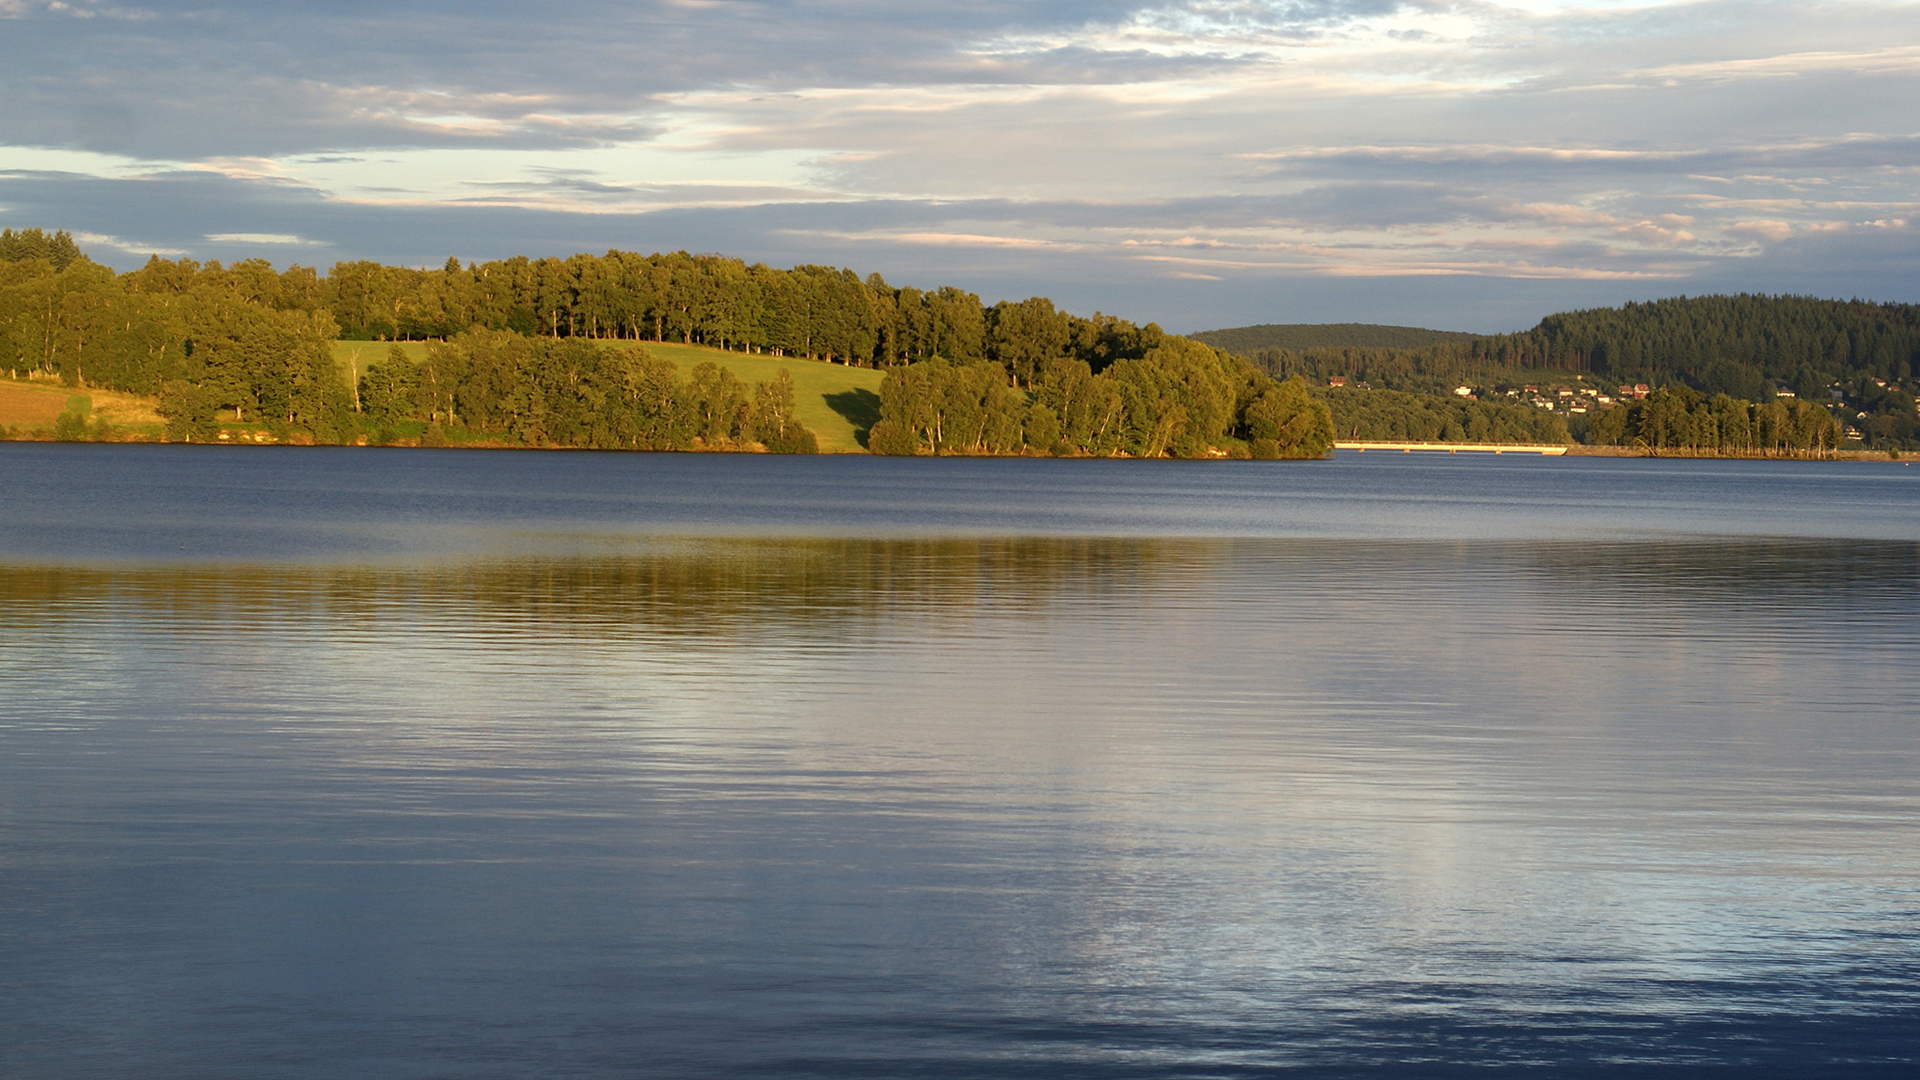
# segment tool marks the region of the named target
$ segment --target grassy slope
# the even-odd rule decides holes
[[[705,360],[729,369],[747,384],[772,379],[781,368],[790,372],[796,387],[796,413],[801,422],[816,433],[822,452],[863,452],[864,433],[878,417],[878,390],[885,373],[806,360],[727,352],[700,346],[647,342],[639,343],[654,354],[675,363],[684,373]],[[363,374],[369,365],[385,359],[391,342],[336,341],[332,352],[344,379],[351,379],[353,371]],[[399,343],[415,363],[425,360],[427,345],[423,342]],[[629,345],[633,343],[604,342],[609,345]]]
[[[653,354],[674,362],[684,373],[703,361],[712,361],[730,370],[747,384],[772,379],[779,370],[788,370],[796,384],[796,417],[817,435],[821,452],[863,452],[864,433],[878,417],[878,393],[885,372],[800,359],[732,353],[704,347],[650,342],[642,344]]]

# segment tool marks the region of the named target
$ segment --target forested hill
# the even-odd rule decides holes
[[[1466,381],[1500,371],[1563,371],[1595,374],[1611,381],[1685,385],[1706,393],[1761,401],[1784,387],[1804,396],[1824,396],[1835,383],[1851,388],[1863,380],[1909,381],[1920,364],[1920,305],[1744,294],[1727,296],[1683,297],[1553,314],[1528,331],[1413,347],[1316,347],[1240,350],[1272,371],[1296,372],[1310,376],[1347,375],[1414,389],[1419,381]]]
[[[1651,383],[1684,383],[1701,390],[1751,398],[1771,393],[1777,384],[1815,395],[1836,381],[1850,382],[1862,375],[1903,381],[1911,377],[1920,358],[1920,305],[1742,294],[1730,296],[1684,297],[1550,315],[1529,333],[1491,341],[1492,349],[1506,349],[1541,366],[1638,376]]]
[[[1187,336],[1232,352],[1247,355],[1262,349],[1365,348],[1412,349],[1452,342],[1470,342],[1478,336],[1463,332],[1443,331],[1414,327],[1356,323],[1329,324],[1266,324],[1198,332]]]

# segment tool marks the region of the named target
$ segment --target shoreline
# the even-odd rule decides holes
[[[1576,457],[1755,460],[1800,461],[1908,461],[1915,454],[1902,454],[1896,457],[1893,452],[1882,450],[1844,449],[1825,452],[1699,451],[1638,447],[1571,445],[1567,448],[1565,456]]]
[[[1790,453],[1699,451],[1572,444],[1550,447],[1533,444],[1339,444],[1333,449],[1339,452],[1389,454],[1466,454],[1477,457],[1515,456],[1536,457],[1639,458],[1681,460],[1742,460],[1816,462],[1906,462],[1920,459],[1920,453],[1899,455],[1883,450],[1841,450],[1824,453]],[[650,450],[598,449],[558,445],[532,446],[491,439],[425,447],[412,438],[379,445],[363,438],[351,443],[320,443],[297,435],[286,439],[246,431],[236,437],[204,442],[171,442],[130,432],[114,432],[115,437],[61,440],[45,429],[0,433],[0,443],[20,443],[90,445],[172,445],[206,447],[327,447],[344,449],[525,451],[750,455],[771,453],[756,446]],[[982,454],[978,455],[936,455],[957,458],[986,458],[993,457],[1071,460],[1144,460],[1125,454],[1107,456],[1073,455]],[[879,456],[865,450],[828,450],[805,456]],[[1223,452],[1194,460],[1218,461],[1239,460]],[[1298,461],[1330,460],[1332,452],[1325,457]]]

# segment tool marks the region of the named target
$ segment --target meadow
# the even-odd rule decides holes
[[[879,417],[879,390],[886,372],[875,369],[850,367],[800,358],[729,352],[707,347],[664,343],[644,343],[649,352],[675,363],[683,373],[708,360],[728,369],[748,384],[772,379],[783,369],[794,379],[796,394],[795,415],[817,435],[821,453],[864,452],[865,433]]]

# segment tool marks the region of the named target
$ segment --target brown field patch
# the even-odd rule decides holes
[[[50,429],[70,398],[77,394],[91,398],[92,418],[104,419],[114,427],[159,426],[164,422],[155,410],[153,399],[96,388],[71,388],[49,382],[23,382],[0,380],[0,425],[12,429]]]
[[[164,419],[155,411],[156,399],[131,394],[95,389],[86,389],[72,392],[84,393],[92,398],[93,416],[102,417],[115,426],[164,425]]]
[[[62,387],[9,382],[0,382],[0,424],[10,428],[51,428],[55,419],[63,409],[72,392]]]

